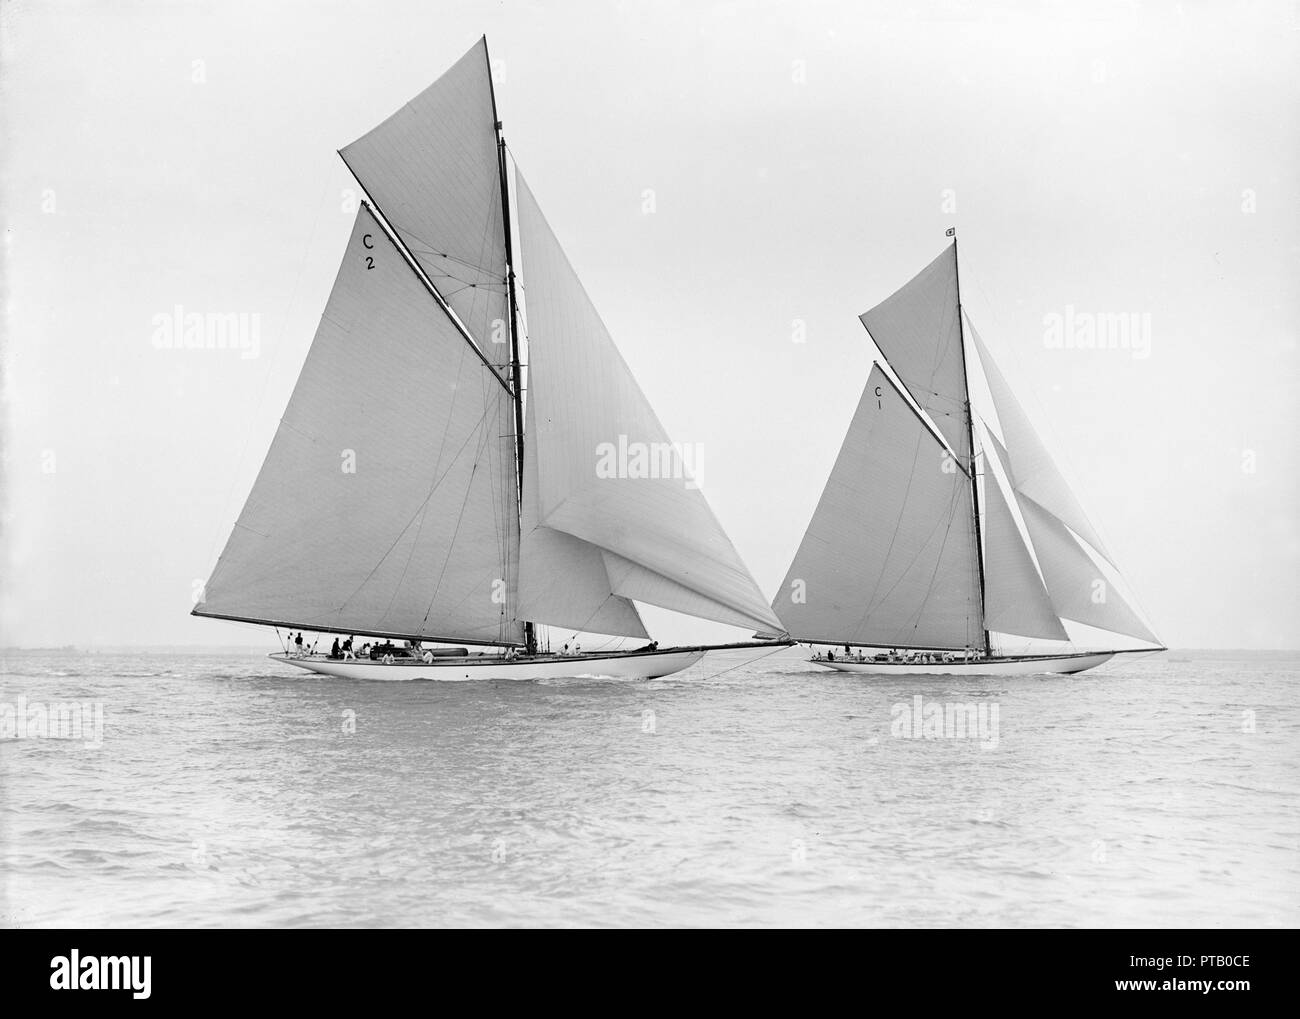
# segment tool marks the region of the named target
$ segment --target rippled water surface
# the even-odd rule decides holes
[[[816,669],[795,649],[748,664],[746,654],[716,654],[680,676],[648,682],[361,683],[312,677],[249,653],[8,653],[0,701],[34,715],[59,702],[102,704],[102,737],[0,739],[0,922],[7,926],[703,925],[1294,926],[1300,922],[1300,717],[1297,654],[1176,652],[1073,677],[870,680]],[[983,705],[983,736],[926,738],[925,704]],[[920,738],[910,738],[916,696],[922,697]]]

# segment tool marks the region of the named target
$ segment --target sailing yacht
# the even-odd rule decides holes
[[[859,317],[893,374],[874,364],[823,493],[772,608],[799,642],[828,647],[811,661],[838,671],[877,674],[1001,675],[1079,672],[1102,664],[1118,654],[1166,650],[1119,590],[1113,561],[962,307],[955,230],[947,248],[904,287]],[[967,342],[975,348],[993,404],[991,415],[971,411]],[[1113,636],[1100,647],[1079,647],[1066,627],[1067,621],[1137,640],[1139,647],[1117,647]],[[1049,643],[1008,650],[1021,639]]]
[[[269,452],[193,614],[355,638],[343,658],[290,650],[270,657],[315,673],[365,679],[539,679],[576,676],[650,679],[684,670],[713,648],[788,645],[782,626],[699,490],[611,338],[506,146],[498,119],[485,37],[432,85],[339,153],[365,192],[324,314]],[[539,627],[649,641],[637,601],[758,632],[756,642],[595,652],[547,650]],[[622,475],[605,476],[598,450],[611,445],[647,453],[661,469],[647,471],[633,458]]]

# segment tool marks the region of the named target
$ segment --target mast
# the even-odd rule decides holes
[[[959,265],[955,227],[953,231],[954,269],[957,292],[957,311],[965,400],[964,404],[971,461],[969,475],[972,488],[975,543],[980,601],[979,610],[985,656],[990,656],[992,652],[989,630],[984,627],[985,614],[986,587],[980,517],[979,491],[973,423],[969,387],[968,368],[961,309]]]
[[[510,376],[514,389],[514,409],[516,433],[516,457],[518,496],[517,504],[522,515],[524,479],[524,420],[523,391],[517,314],[516,281],[514,267],[508,181],[506,161],[506,147],[500,119],[495,119],[497,111],[489,57],[488,61],[489,81],[497,140],[503,223],[505,239],[506,273],[511,365]],[[533,654],[537,651],[535,628],[531,621],[523,621],[526,653]],[[487,58],[486,39],[483,50]]]

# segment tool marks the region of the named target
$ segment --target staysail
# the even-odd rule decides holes
[[[1082,508],[1043,444],[1005,378],[967,315],[966,322],[981,362],[1007,449],[1013,451],[1004,462],[1013,490],[1034,500],[1067,525],[1109,561],[1113,561]]]
[[[990,630],[1027,637],[1064,641],[1070,638],[1057,614],[1029,549],[1024,541],[996,476],[986,469],[984,487],[986,516],[984,529],[986,589],[985,593],[986,625]]]
[[[985,427],[1023,521],[1043,580],[1038,584],[1038,571],[1029,572],[1019,553],[1025,544],[994,479],[984,488],[990,499],[988,558],[990,627],[1004,632],[1057,639],[1046,619],[1042,598],[1045,594],[1055,617],[1077,622],[1155,643],[1159,641],[1102,571],[1080,540],[1109,562],[1113,561],[1051,457],[969,318],[965,320],[978,352],[1005,443]],[[997,620],[991,605],[998,603]]]
[[[971,447],[967,387],[960,321],[956,246],[954,242],[919,274],[884,301],[860,316],[861,321],[914,400],[930,417],[964,469],[970,472]]]
[[[603,592],[726,623],[779,633],[782,629],[682,461],[615,345],[520,173],[516,172],[528,350],[527,406],[533,429],[528,434],[537,480],[525,501],[535,499],[536,520],[526,527],[521,565],[522,609],[527,617],[545,622],[557,614],[554,604],[542,598],[549,559],[540,552],[558,553],[548,530],[583,542],[584,550],[572,545],[571,564],[583,558],[581,587],[591,607]],[[628,449],[652,470],[627,469],[619,457]],[[625,628],[633,619],[618,602],[601,601],[602,609],[620,614]],[[588,550],[599,551],[606,575],[598,578]],[[575,626],[582,610],[555,621]]]
[[[362,206],[317,333],[267,457],[194,614],[331,631],[442,639],[463,643],[519,643],[522,633],[512,595],[519,554],[512,397],[499,377],[460,333],[366,207]]]
[[[343,149],[339,153],[490,361],[499,366],[509,362],[506,243],[494,102],[486,39],[481,39],[455,65],[386,120]]]
[[[1070,531],[1062,522],[1032,499],[1021,496],[1019,504],[1056,612],[1062,617],[1103,629],[1132,636],[1155,644],[1160,642],[1110,583]]]
[[[970,481],[878,364],[873,369],[825,489],[773,607],[793,637],[813,642],[962,649],[984,643]]]
[[[537,441],[528,441],[525,445],[521,525],[521,560],[525,565],[519,576],[518,614],[521,618],[578,631],[641,638],[649,638],[635,604],[614,594],[601,549],[567,533],[542,525],[538,496]],[[526,435],[536,437],[535,400],[526,400]]]

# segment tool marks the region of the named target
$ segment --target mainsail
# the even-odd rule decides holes
[[[489,359],[499,366],[509,362],[506,239],[491,71],[484,37],[436,81],[382,123],[340,151],[340,155]]]
[[[773,607],[792,635],[815,642],[960,649],[983,644],[970,482],[946,450],[879,366],[874,366],[826,486]]]
[[[327,630],[447,639],[462,643],[518,643],[522,634],[510,596],[515,587],[518,539],[512,396],[440,307],[365,206],[360,211],[318,331],[262,468],[195,614]]]
[[[544,217],[527,183],[515,170],[528,341],[528,413],[533,427],[528,439],[535,453],[536,490],[524,497],[537,516],[525,530],[521,575],[524,614],[548,622],[557,606],[542,603],[540,577],[552,560],[534,553],[544,549],[555,555],[555,543],[546,531],[567,535],[586,545],[585,550],[572,545],[571,564],[585,577],[582,586],[593,609],[603,591],[716,621],[778,633],[782,628],[699,490],[684,469],[683,461],[632,375]],[[626,476],[601,470],[601,449],[633,449],[647,454],[662,468],[648,476]],[[606,577],[598,578],[589,550],[599,551]],[[577,616],[566,614],[566,625],[576,625]],[[633,620],[623,611],[624,626]]]

